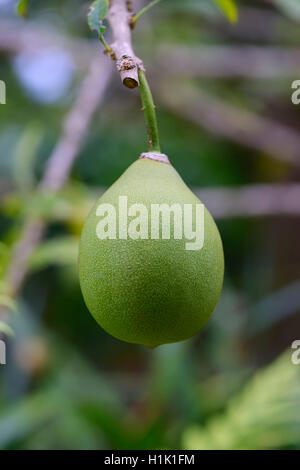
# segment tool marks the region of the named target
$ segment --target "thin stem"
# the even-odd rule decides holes
[[[154,6],[162,0],[153,0],[147,5],[139,11],[139,12],[132,16],[131,21],[132,28],[134,26],[141,17],[144,14]]]
[[[147,128],[148,137],[149,151],[161,152],[160,148],[158,131],[155,107],[149,85],[144,71],[139,70],[138,74],[140,83],[139,87]]]
[[[112,49],[111,48],[107,43],[104,38],[103,35],[100,35],[99,38],[100,41],[103,45],[108,53],[112,53]]]

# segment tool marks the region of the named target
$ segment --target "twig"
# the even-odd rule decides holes
[[[111,0],[109,8],[108,19],[113,33],[114,41],[111,47],[116,60],[117,68],[120,74],[123,85],[129,88],[136,88],[139,84],[138,70],[145,70],[142,61],[137,57],[133,51],[131,37],[130,22],[131,18],[127,8],[125,0]]]
[[[193,191],[207,207],[215,218],[222,219],[236,217],[254,217],[277,216],[300,216],[300,183],[289,183],[287,184],[255,184],[232,188],[210,188],[204,189],[192,188]]]
[[[91,64],[90,71],[83,83],[81,89],[72,109],[66,117],[63,127],[63,133],[52,154],[48,161],[46,168],[45,173],[40,185],[44,189],[57,190],[61,188],[69,174],[72,165],[75,158],[78,154],[94,113],[106,90],[111,73],[111,64],[106,62],[105,67],[101,66],[101,75],[100,72],[99,61],[94,59]]]
[[[300,49],[288,47],[243,46],[224,46],[220,45],[214,46],[206,46],[200,45],[196,48],[192,47],[177,45],[170,46],[162,46],[159,51],[157,59],[156,69],[168,74],[189,76],[220,77],[220,78],[236,76],[249,78],[263,78],[294,77],[298,74],[300,63]]]
[[[128,3],[124,0],[111,0],[110,3],[108,18],[113,32],[114,42],[111,47],[114,55],[117,60],[117,68],[120,73],[123,84],[129,88],[139,87],[147,129],[148,139],[148,148],[149,152],[154,151],[160,153],[160,148],[157,123],[155,108],[150,88],[145,74],[145,70],[142,61],[135,56],[132,46],[130,22],[131,18],[128,9]]]
[[[19,239],[14,248],[11,261],[5,277],[4,284],[5,290],[8,295],[12,297],[16,296],[20,289],[27,272],[27,266],[28,260],[37,245],[42,238],[45,230],[45,224],[41,219],[35,218],[30,218],[25,220]],[[0,313],[2,314],[1,304],[0,306]]]
[[[245,109],[236,107],[204,92],[198,89],[196,90],[187,86],[181,88],[180,94],[175,82],[172,87],[169,80],[168,86],[163,86],[159,89],[161,102],[172,111],[212,132],[233,140],[240,144],[263,152],[281,161],[291,163],[300,168],[300,138],[298,133],[290,128],[266,117],[262,117]]]
[[[125,0],[111,0],[110,3],[108,19],[112,29],[114,40],[113,44],[111,46],[116,60],[117,68],[120,74],[122,82],[127,88],[136,88],[139,84],[139,80],[138,73],[139,69],[144,70],[142,62],[134,53],[131,40],[130,17]]]
[[[45,191],[50,191],[54,192],[61,188],[69,174],[72,165],[79,152],[93,115],[104,95],[105,91],[110,79],[111,71],[110,65],[106,63],[106,67],[102,67],[98,60],[94,59],[91,64],[89,73],[84,80],[81,86],[78,97],[65,120],[61,137],[48,161],[44,175],[38,189]],[[19,240],[15,246],[10,265],[5,278],[4,282],[7,294],[13,297],[17,295],[22,285],[26,275],[28,267],[28,261],[32,253],[42,237],[46,226],[43,220],[36,218],[32,218],[26,220]]]
[[[154,59],[155,71],[160,70],[164,73],[189,76],[207,76],[220,77],[241,76],[247,78],[259,77],[264,78],[291,77],[298,76],[300,64],[300,48],[273,46],[255,46],[245,45],[241,46],[225,45],[219,45],[213,46],[199,45],[195,48],[178,44],[170,46],[161,45]],[[74,38],[70,39],[55,29],[46,29],[37,23],[13,21],[0,19],[0,51],[11,53],[34,53],[48,47],[56,47],[63,48],[71,53],[76,63],[85,68],[98,51],[98,41],[81,38]],[[18,35],[14,34],[17,29]]]
[[[241,218],[258,217],[279,217],[283,216],[288,217],[300,217],[300,183],[278,183],[274,184],[251,184],[233,187],[211,187],[207,188],[191,187],[191,191],[204,203],[215,219]],[[97,187],[95,194],[103,194],[107,188],[103,187]]]

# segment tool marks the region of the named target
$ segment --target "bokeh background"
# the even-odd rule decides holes
[[[115,340],[94,322],[83,302],[77,276],[77,248],[83,221],[95,199],[146,149],[144,121],[138,92],[125,89],[101,46],[85,25],[89,2],[77,0],[30,1],[28,19],[17,17],[12,0],[0,0],[0,77],[7,85],[6,105],[0,105],[0,218],[1,334],[7,345],[7,365],[0,365],[0,449],[300,449],[300,366],[291,364],[292,342],[300,337],[300,183],[300,107],[291,103],[292,82],[300,78],[300,9],[298,0],[239,0],[239,21],[232,25],[210,0],[164,0],[140,20],[133,33],[135,49],[146,65],[157,108],[162,148],[186,182],[201,198],[216,218],[224,244],[226,266],[224,290],[215,312],[202,332],[188,341],[151,350]],[[138,0],[132,2],[135,9],[146,3]]]

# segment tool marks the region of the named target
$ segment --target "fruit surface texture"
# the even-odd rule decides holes
[[[131,238],[123,239],[99,239],[96,232],[100,218],[97,214],[97,209],[100,204],[111,204],[118,209],[120,197],[128,196],[128,207],[134,204],[143,204],[151,215],[151,204],[179,204],[183,209],[185,204],[196,206],[202,203],[185,184],[171,164],[145,159],[138,159],[124,173],[100,198],[89,213],[82,232],[79,251],[79,273],[81,289],[87,306],[94,318],[106,332],[123,341],[141,344],[153,348],[162,344],[177,342],[189,338],[198,332],[205,324],[213,311],[220,296],[223,281],[224,265],[222,242],[217,228],[213,219],[208,211],[204,208],[204,244],[200,250],[186,250],[186,238],[154,239]],[[171,234],[175,222],[171,217]],[[164,230],[161,219],[160,233]]]

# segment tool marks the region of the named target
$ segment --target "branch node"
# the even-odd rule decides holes
[[[125,0],[110,0],[109,14],[108,18],[113,32],[114,42],[112,46],[114,53],[114,57],[116,60],[116,65],[121,77],[122,83],[127,87],[132,89],[138,87],[139,85],[138,71],[143,69],[142,61],[135,56],[132,46],[130,25],[131,21],[131,15],[128,11],[131,7],[130,2],[125,2]]]
[[[129,13],[132,13],[133,11],[133,4],[132,0],[126,0],[126,6]]]
[[[129,70],[131,70],[137,67],[137,65],[134,59],[131,57],[127,55],[123,55],[120,59],[117,60],[116,65],[118,71],[121,72]]]
[[[135,14],[131,14],[129,20],[129,25],[131,30],[134,30],[136,24],[135,19]]]

